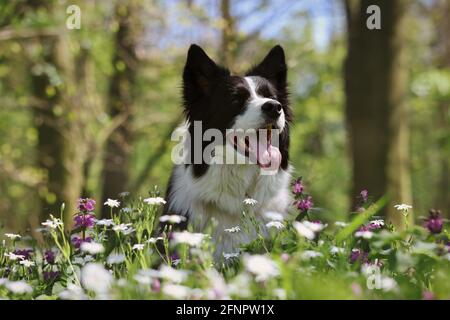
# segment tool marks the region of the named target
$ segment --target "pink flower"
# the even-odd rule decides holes
[[[304,212],[312,208],[313,206],[312,198],[311,196],[307,196],[306,199],[302,199],[297,201],[297,207],[300,211]]]
[[[430,233],[437,234],[441,233],[443,226],[443,220],[441,216],[441,212],[438,210],[431,209],[429,212],[429,218],[425,220],[425,226],[429,231]]]
[[[96,201],[92,199],[88,198],[80,198],[77,203],[77,207],[80,213],[84,213],[91,212],[95,210],[95,207]]]
[[[299,178],[294,182],[293,187],[293,193],[297,195],[303,193],[304,189],[304,187],[301,181],[301,178]]]
[[[78,227],[85,228],[91,228],[93,227],[95,223],[95,219],[93,215],[91,214],[79,214],[74,217],[75,227],[76,228],[80,228]]]
[[[362,190],[360,193],[360,197],[362,201],[363,202],[365,202],[363,203],[367,202],[368,198],[368,190],[366,189]]]
[[[73,236],[71,239],[72,244],[73,244],[76,249],[79,249],[82,243],[85,242],[91,242],[92,240],[92,238],[87,236],[83,242],[83,239],[78,236]]]

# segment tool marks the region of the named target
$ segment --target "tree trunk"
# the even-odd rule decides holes
[[[109,96],[109,112],[111,119],[120,114],[126,114],[128,117],[108,138],[104,160],[103,195],[103,200],[110,198],[116,199],[119,193],[125,191],[128,186],[129,175],[130,155],[132,147],[133,135],[132,121],[133,111],[133,87],[135,82],[139,61],[136,55],[136,47],[142,33],[142,26],[140,15],[142,12],[142,4],[140,0],[119,1],[115,8],[115,18],[119,25],[115,38],[115,45],[113,61],[114,71],[111,81]],[[109,212],[106,210],[102,210],[102,216],[106,216]]]
[[[227,67],[233,72],[235,67],[236,44],[236,38],[235,21],[231,13],[231,5],[230,0],[221,0],[220,7],[222,21],[221,25],[222,27],[222,31],[220,49],[220,57],[221,63]]]
[[[450,208],[450,199],[449,195],[450,185],[450,160],[447,152],[448,138],[450,129],[449,120],[450,101],[441,101],[438,106],[436,124],[436,128],[442,134],[439,140],[440,152],[439,157],[440,175],[438,187],[436,190],[436,197],[435,201],[437,208],[444,209],[445,215],[445,209]],[[437,45],[435,49],[437,57],[437,63],[439,68],[443,70],[450,70],[450,4],[448,0],[434,1],[433,11],[436,13],[433,16],[437,31],[437,37],[436,41]],[[450,212],[447,212],[447,217],[450,218]]]
[[[77,117],[72,116],[77,113],[70,92],[74,87],[72,66],[67,37],[63,35],[55,37],[48,37],[40,39],[40,43],[43,47],[43,61],[36,63],[32,66],[32,84],[34,96],[40,101],[39,106],[33,107],[35,125],[38,133],[38,141],[37,160],[39,165],[47,175],[45,190],[40,190],[41,207],[40,220],[45,219],[50,214],[59,216],[61,204],[65,202],[65,217],[70,226],[71,216],[75,211],[76,201],[80,194],[83,182],[82,168],[83,162],[83,142],[78,139],[78,128]]]
[[[382,212],[397,228],[403,228],[404,223],[401,215],[393,208],[394,204],[401,203],[411,204],[409,161],[409,142],[408,119],[405,105],[407,68],[405,63],[404,46],[404,18],[407,1],[403,0],[346,0],[348,31],[348,53],[345,68],[346,116],[352,162],[353,176],[352,199],[356,201],[356,197],[362,189],[367,189],[375,199],[387,194],[389,198],[387,206]],[[370,15],[366,13],[367,7],[374,4],[381,8],[381,30],[369,30],[366,26],[366,20]]]

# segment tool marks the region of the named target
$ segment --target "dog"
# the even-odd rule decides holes
[[[285,218],[288,214],[288,206],[292,203],[289,188],[292,168],[289,162],[289,126],[292,120],[292,113],[288,101],[287,67],[283,48],[278,45],[272,48],[262,61],[242,76],[232,75],[229,70],[215,63],[199,45],[192,44],[188,50],[186,63],[184,68],[182,90],[185,121],[182,131],[184,136],[194,137],[196,129],[202,134],[213,129],[225,135],[229,129],[244,130],[268,129],[268,137],[263,138],[256,134],[256,141],[251,142],[247,139],[238,141],[237,137],[227,138],[216,143],[211,154],[216,157],[223,157],[225,152],[231,152],[232,156],[255,160],[244,164],[238,163],[208,163],[203,158],[199,161],[194,161],[197,153],[202,154],[208,147],[206,142],[191,138],[183,141],[184,161],[175,165],[168,183],[163,215],[183,215],[196,232],[203,232],[210,221],[215,221],[215,226],[211,236],[216,249],[214,255],[217,261],[227,254],[238,252],[240,246],[253,240],[257,235],[255,229],[250,230],[240,228],[243,212],[252,211],[263,233],[267,232],[265,225],[274,213]],[[271,143],[272,133],[277,130],[278,147]],[[264,174],[268,168],[271,174]],[[193,152],[197,146],[199,152]]]

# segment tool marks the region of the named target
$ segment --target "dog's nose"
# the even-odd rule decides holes
[[[261,108],[266,115],[272,119],[277,119],[281,114],[282,109],[282,105],[277,101],[269,101],[265,103],[264,103]]]

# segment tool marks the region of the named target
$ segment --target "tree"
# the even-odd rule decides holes
[[[34,120],[38,135],[38,142],[37,159],[39,167],[46,173],[46,189],[40,193],[41,207],[39,220],[45,219],[50,213],[59,214],[61,204],[65,203],[65,214],[67,218],[75,211],[76,201],[81,192],[83,181],[83,176],[82,172],[83,164],[84,145],[80,136],[82,129],[82,114],[74,100],[75,90],[72,54],[70,50],[68,34],[62,33],[52,35],[37,35],[33,40],[37,40],[42,52],[38,60],[30,59],[32,93],[36,99],[36,105],[32,106]],[[46,9],[51,18],[54,2],[34,2],[33,5]]]
[[[220,56],[221,63],[226,66],[231,70],[234,70],[234,65],[236,53],[237,45],[235,20],[231,13],[231,5],[230,0],[221,0],[220,5],[221,17],[222,21],[221,26],[222,26],[221,31]]]
[[[439,155],[440,177],[438,187],[436,191],[436,204],[442,209],[450,207],[450,199],[449,195],[450,185],[450,160],[448,156],[448,144],[449,138],[448,133],[450,130],[448,113],[449,115],[450,103],[447,99],[441,99],[438,103],[438,107],[436,121],[436,129],[440,132],[440,137],[438,142],[439,146]],[[434,49],[437,60],[437,65],[440,70],[446,70],[450,73],[450,22],[449,18],[450,12],[450,2],[443,0],[434,0],[432,7],[432,19],[437,30],[436,37],[436,45]],[[450,213],[446,213],[448,214],[450,218]]]
[[[398,227],[403,227],[402,216],[392,207],[396,203],[411,203],[409,160],[409,140],[408,117],[405,103],[406,91],[407,68],[405,63],[404,36],[404,19],[407,1],[403,0],[346,0],[348,36],[348,52],[345,65],[346,118],[348,129],[353,175],[352,198],[356,200],[357,196],[362,189],[367,189],[372,196],[376,198],[386,195],[390,198],[383,212],[388,220]],[[376,4],[381,10],[381,29],[368,30],[366,22],[370,15],[366,11],[368,6]]]
[[[136,54],[137,45],[142,33],[143,28],[140,16],[142,12],[142,4],[141,0],[130,0],[126,1],[118,1],[115,7],[115,18],[118,23],[118,27],[115,37],[113,62],[114,72],[111,79],[109,93],[109,114],[111,118],[117,117],[119,115],[125,115],[127,119],[117,126],[109,137],[106,144],[106,150],[104,158],[103,199],[112,198],[116,198],[118,194],[126,190],[128,185],[130,158],[132,148],[133,134],[133,113],[134,106],[133,87],[134,87],[139,64],[139,60]],[[106,215],[107,211],[103,211],[101,215]]]

